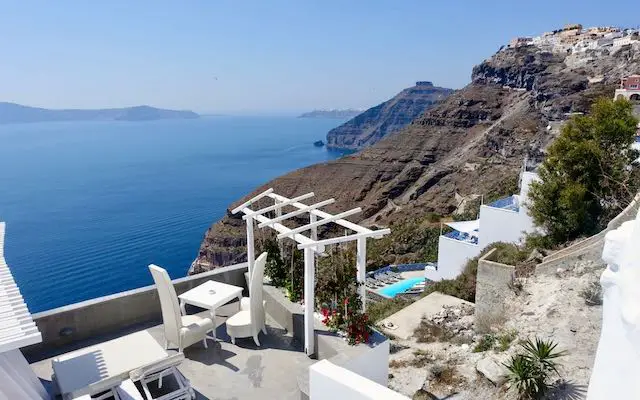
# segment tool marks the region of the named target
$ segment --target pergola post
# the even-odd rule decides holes
[[[258,223],[258,228],[269,227],[278,233],[277,238],[280,246],[281,239],[291,239],[298,243],[297,248],[304,251],[304,329],[305,353],[310,356],[316,352],[315,345],[314,316],[315,304],[315,255],[324,253],[326,245],[343,243],[353,241],[357,241],[357,280],[360,285],[359,294],[362,300],[362,310],[366,310],[366,242],[367,238],[379,239],[390,233],[390,229],[372,230],[346,220],[343,218],[362,212],[361,208],[357,208],[334,215],[320,210],[321,207],[334,203],[335,199],[329,199],[310,205],[303,204],[299,201],[315,196],[312,192],[292,198],[288,198],[277,194],[270,188],[248,200],[231,211],[235,214],[243,211],[247,230],[247,254],[249,274],[253,272],[255,261],[255,250],[253,226],[255,219]],[[318,240],[318,227],[329,223],[333,223],[345,228],[345,235],[326,239]],[[309,213],[309,223],[295,228],[286,227],[283,222],[304,213]],[[249,206],[266,197],[273,199],[275,204],[254,211]],[[282,210],[284,206],[297,209],[285,214]],[[275,218],[269,218],[265,215],[271,211],[275,211]],[[302,235],[306,231],[310,231],[309,236]],[[350,234],[347,230],[354,231]]]
[[[313,227],[312,229],[311,227],[310,239],[316,241],[317,239],[317,227]],[[311,213],[310,216],[310,224],[317,222],[317,217],[315,214]]]
[[[253,223],[253,217],[251,217],[246,219],[246,224],[247,246],[246,244],[247,250],[247,258],[248,266],[249,280],[251,280],[252,274],[253,269],[255,261],[255,251]]]
[[[305,343],[305,353],[309,356],[315,353],[314,322],[314,310],[315,296],[314,292],[315,280],[315,256],[313,248],[309,247],[304,249],[304,293],[305,311],[304,315]]]
[[[362,311],[365,312],[366,310],[366,288],[365,284],[366,278],[366,237],[357,239],[357,254],[356,258],[357,274],[357,280],[360,285],[359,288],[362,305]]]

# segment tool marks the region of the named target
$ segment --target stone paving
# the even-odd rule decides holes
[[[300,345],[269,317],[267,323],[268,335],[260,334],[261,347],[257,347],[252,338],[236,339],[236,345],[232,345],[226,333],[224,324],[220,325],[216,332],[218,340],[214,345],[210,340],[206,350],[200,342],[184,350],[186,359],[178,369],[190,380],[197,393],[197,399],[219,400],[272,399],[294,400],[300,399],[297,378],[304,369],[314,362],[304,354],[301,343]],[[51,357],[31,364],[38,377],[44,382],[47,389],[51,391]],[[159,343],[163,344],[162,324],[146,329]]]

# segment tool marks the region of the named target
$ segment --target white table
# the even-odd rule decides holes
[[[241,301],[243,288],[236,286],[210,280],[178,296],[182,313],[186,315],[185,304],[190,304],[199,307],[210,310],[214,326],[217,326],[216,321],[216,309],[221,306],[236,298]],[[216,340],[215,328],[211,339]]]

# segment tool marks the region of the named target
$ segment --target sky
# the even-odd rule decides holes
[[[637,1],[541,0],[534,2],[506,0],[431,0],[255,1],[195,0],[189,1],[145,0],[73,1],[0,1],[0,100],[50,108],[103,108],[144,104],[160,107],[192,110],[203,113],[256,114],[292,113],[320,108],[368,108],[386,100],[418,80],[431,80],[438,86],[460,88],[469,83],[472,67],[490,56],[514,36],[534,35],[573,23],[634,27],[640,24]]]

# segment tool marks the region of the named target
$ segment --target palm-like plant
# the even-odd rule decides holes
[[[566,354],[566,351],[556,351],[557,343],[536,338],[535,342],[528,340],[522,345],[524,352],[516,355],[511,358],[509,363],[504,364],[508,371],[508,380],[513,388],[517,391],[521,399],[538,399],[542,398],[549,388],[547,382],[548,377],[551,372],[558,374],[556,359]]]
[[[550,340],[546,341],[537,337],[533,343],[529,338],[522,346],[526,353],[525,355],[531,362],[539,367],[543,372],[547,373],[554,372],[558,375],[556,359],[567,354],[567,351],[555,351],[557,344]]]

